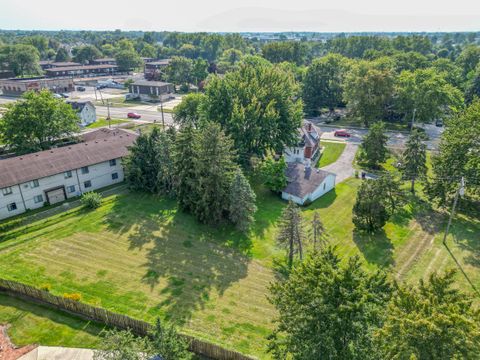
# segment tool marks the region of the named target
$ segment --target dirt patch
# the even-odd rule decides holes
[[[19,348],[12,344],[7,334],[7,326],[3,325],[0,325],[0,360],[15,360],[34,349],[37,345],[29,345]]]

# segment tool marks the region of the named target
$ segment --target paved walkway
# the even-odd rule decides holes
[[[93,360],[94,351],[90,349],[72,348],[57,347],[39,346],[30,352],[20,357],[18,360]]]
[[[356,152],[358,148],[358,144],[349,143],[347,142],[344,150],[340,157],[333,163],[321,168],[323,170],[331,172],[336,174],[336,183],[339,183],[350,177],[354,176],[354,170],[353,163]]]

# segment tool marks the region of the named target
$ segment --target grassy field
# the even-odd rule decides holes
[[[323,167],[328,165],[336,161],[341,155],[346,147],[346,143],[342,142],[321,141],[321,145],[323,148],[322,153],[317,164],[317,167]]]
[[[131,121],[123,119],[112,119],[109,121],[104,118],[99,118],[97,121],[86,126],[87,129],[92,129],[107,126],[110,124],[112,126],[119,124],[123,124]]]
[[[147,195],[127,192],[107,197],[100,209],[89,211],[77,208],[22,227],[13,228],[0,236],[0,275],[36,286],[51,284],[53,294],[77,292],[82,294],[83,301],[152,322],[158,316],[176,323],[186,333],[265,359],[266,337],[271,330],[275,311],[266,299],[269,283],[274,279],[273,262],[285,254],[275,246],[275,224],[286,204],[266,190],[258,189],[258,209],[255,226],[247,237],[228,227],[213,228],[198,224],[192,217],[177,210],[174,201]],[[434,270],[441,271],[456,264],[441,243],[444,215],[432,212],[427,205],[418,202],[399,211],[379,234],[361,237],[352,230],[351,211],[360,179],[349,179],[310,206],[302,209],[308,222],[315,210],[319,212],[332,243],[336,244],[340,253],[346,256],[359,255],[369,270],[384,266],[396,279],[414,281]],[[449,240],[450,247],[472,282],[480,288],[480,247],[478,240],[480,221],[463,215],[457,218],[452,228],[454,235]],[[54,345],[63,343],[83,345],[76,336],[77,328],[73,327],[72,334],[59,338],[46,335],[37,341]],[[22,336],[15,328],[11,338],[21,345],[35,337]],[[459,273],[457,284],[467,290],[471,289],[467,280]],[[28,328],[28,321],[20,318],[13,327]],[[0,301],[0,320],[5,317],[4,305]],[[21,311],[21,305],[12,302],[9,306]]]

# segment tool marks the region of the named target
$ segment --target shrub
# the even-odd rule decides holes
[[[68,299],[76,301],[80,301],[82,297],[81,294],[77,293],[64,293],[63,296],[66,299]]]
[[[94,192],[87,192],[82,195],[81,201],[84,206],[91,209],[95,209],[99,207],[101,204],[102,199],[100,195],[98,193]]]

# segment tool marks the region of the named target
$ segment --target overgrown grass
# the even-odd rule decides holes
[[[321,141],[321,146],[323,147],[322,152],[319,159],[317,163],[317,167],[323,167],[335,162],[341,155],[346,147],[346,143],[342,142]]]
[[[256,186],[258,209],[255,224],[250,234],[244,236],[228,226],[212,227],[199,224],[193,217],[178,210],[175,201],[145,194],[129,193],[107,197],[100,208],[90,211],[76,208],[30,224],[26,227],[18,226],[5,232],[0,238],[0,275],[37,286],[47,283],[52,285],[52,293],[58,294],[78,292],[86,302],[152,322],[157,316],[175,323],[186,333],[265,359],[266,337],[273,327],[271,322],[276,313],[266,298],[269,285],[275,278],[273,267],[274,259],[284,258],[285,253],[275,245],[276,223],[286,203],[261,186]],[[447,251],[440,243],[445,217],[418,199],[398,211],[381,232],[374,235],[356,234],[350,217],[360,179],[349,179],[303,210],[307,223],[312,219],[314,211],[318,211],[332,243],[344,257],[359,255],[368,269],[385,268],[395,279],[415,281],[435,270],[441,271],[456,265]],[[480,232],[480,221],[462,215],[453,223],[451,248],[473,283],[480,287],[480,249],[476,241]],[[470,291],[469,283],[459,274],[458,286]],[[48,335],[39,341],[53,342],[53,335],[49,340]],[[14,327],[25,326],[20,318]]]

